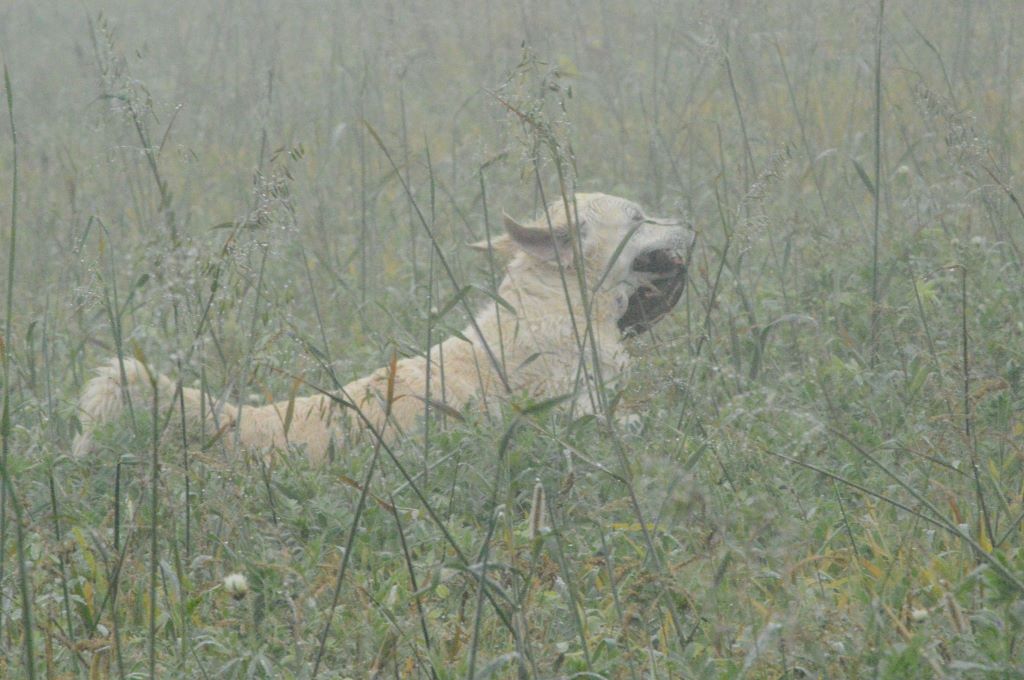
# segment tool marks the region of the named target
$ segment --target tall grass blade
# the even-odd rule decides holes
[[[0,421],[0,436],[2,440],[2,450],[0,454],[0,476],[2,480],[0,491],[0,582],[2,584],[6,551],[7,520],[6,509],[9,502],[14,512],[16,544],[19,574],[18,578],[21,601],[22,617],[21,623],[25,657],[24,661],[27,677],[31,680],[35,678],[34,626],[32,612],[32,599],[27,566],[22,507],[16,496],[14,484],[10,472],[11,403],[12,393],[10,362],[12,335],[13,298],[16,260],[18,189],[18,140],[13,109],[13,90],[6,62],[4,68],[4,81],[12,144],[11,222],[9,238],[7,292],[5,310],[5,328],[1,348],[4,383],[2,415]],[[3,634],[2,618],[0,619],[0,638]]]
[[[878,338],[880,311],[880,279],[879,260],[880,238],[880,206],[882,186],[881,164],[882,108],[882,44],[884,21],[885,0],[879,0],[875,48],[874,83],[874,172],[875,180],[873,186],[872,274],[869,352],[872,367],[877,363]],[[861,167],[857,165],[858,174],[865,180],[866,175]]]

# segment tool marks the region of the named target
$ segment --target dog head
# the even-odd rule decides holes
[[[695,232],[678,220],[649,217],[637,203],[610,195],[577,193],[570,202],[560,201],[553,202],[541,217],[524,225],[505,215],[505,234],[493,240],[489,246],[499,252],[518,253],[511,267],[553,267],[576,271],[578,258],[582,256],[584,279],[591,295],[596,298],[595,312],[605,318],[611,313],[622,335],[629,337],[646,331],[672,310],[680,298],[685,286],[689,255],[695,239]],[[487,250],[487,243],[478,243],[474,247]],[[568,276],[569,283],[574,285],[578,277]]]

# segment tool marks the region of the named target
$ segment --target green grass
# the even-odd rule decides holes
[[[1024,314],[1021,77],[1023,8],[1014,3],[901,2],[881,4],[793,1],[727,13],[716,3],[591,4],[466,2],[339,6],[136,2],[16,4],[0,18],[0,54],[9,74],[13,121],[0,138],[0,250],[4,259],[4,507],[0,515],[0,677],[309,678],[383,677],[1004,678],[1024,676]],[[605,395],[618,411],[641,414],[643,431],[626,431],[540,407],[457,423],[445,413],[389,450],[365,441],[314,467],[298,453],[265,462],[182,436],[172,404],[133,404],[131,415],[99,432],[100,451],[87,461],[69,458],[77,395],[92,367],[114,354],[142,355],[168,374],[239,402],[287,397],[297,373],[318,386],[348,381],[465,326],[465,309],[447,304],[464,284],[494,285],[488,260],[461,247],[500,230],[499,211],[526,218],[565,187],[627,195],[657,214],[682,214],[700,229],[690,285],[675,314],[630,346],[636,363],[624,393]],[[235,600],[222,585],[230,573],[245,575],[249,592]],[[538,532],[536,486],[548,507]],[[473,292],[469,308],[492,302]]]

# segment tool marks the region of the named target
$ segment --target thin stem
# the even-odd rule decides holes
[[[4,65],[4,79],[12,143],[12,180],[11,223],[9,245],[7,291],[5,314],[5,330],[0,349],[4,378],[2,419],[0,423],[0,436],[2,440],[2,450],[0,454],[0,476],[4,480],[0,492],[0,583],[3,583],[3,569],[6,539],[6,507],[9,500],[14,513],[17,557],[19,566],[19,578],[25,658],[25,669],[30,680],[35,679],[35,666],[33,636],[32,601],[28,580],[27,562],[25,556],[24,527],[21,506],[16,497],[13,482],[9,473],[9,448],[11,427],[10,414],[11,386],[9,361],[11,348],[14,277],[16,254],[18,187],[17,136],[13,110],[13,94],[8,68]]]
[[[69,641],[74,645],[75,639],[69,592],[67,584],[67,572],[63,542],[63,538],[60,523],[60,517],[53,470],[51,469],[48,476],[48,481],[55,540],[57,544],[58,565],[60,572],[63,604],[67,629],[66,634]]]
[[[148,651],[149,675],[152,680],[157,677],[155,672],[156,662],[156,609],[158,546],[157,531],[158,523],[157,512],[158,514],[159,450],[160,429],[158,424],[159,420],[159,392],[155,375],[150,375],[151,379],[153,395],[151,417],[152,441],[150,491],[150,535],[149,606]]]
[[[388,376],[387,394],[384,417],[380,431],[374,432],[376,439],[373,455],[370,461],[369,468],[362,483],[360,495],[349,531],[333,593],[332,599],[320,639],[311,678],[315,678],[321,665],[332,620],[339,601],[340,595],[353,547],[355,538],[380,456],[381,448],[383,444],[383,431],[389,420],[394,399],[394,386],[397,361],[397,356],[393,355]]]
[[[455,290],[460,289],[454,273],[431,227],[414,199],[411,190],[405,181],[387,148],[380,137],[368,121],[364,121],[365,126],[380,148],[398,177],[409,200],[415,209],[419,221],[429,237],[441,265]],[[506,392],[511,392],[512,388],[503,369],[494,352],[479,326],[472,309],[470,309],[465,297],[461,297],[460,303],[468,317],[471,325],[480,341],[491,364],[498,376]]]
[[[976,496],[979,510],[982,516],[985,531],[990,544],[994,543],[995,537],[981,484],[979,463],[976,448],[974,444],[970,392],[970,377],[967,322],[967,268],[961,265],[961,339],[963,382],[963,408],[965,444],[970,454]]]
[[[881,167],[881,102],[882,90],[881,86],[882,48],[882,36],[884,16],[885,0],[879,0],[879,10],[876,35],[875,66],[874,139],[874,184],[872,260],[872,297],[870,331],[870,354],[872,367],[877,361],[877,342],[880,306],[879,273],[880,202],[882,186]]]

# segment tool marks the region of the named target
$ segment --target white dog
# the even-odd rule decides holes
[[[576,412],[594,412],[597,405],[596,384],[612,385],[624,373],[629,359],[621,340],[648,329],[675,306],[685,285],[687,260],[696,234],[678,221],[649,218],[635,202],[602,194],[576,194],[573,200],[555,202],[535,221],[524,226],[506,215],[504,235],[473,247],[512,258],[497,293],[515,312],[495,303],[481,310],[460,337],[452,337],[429,349],[429,359],[419,355],[397,361],[392,379],[390,367],[381,368],[333,393],[302,397],[256,407],[217,404],[197,389],[183,387],[180,397],[173,381],[131,358],[109,360],[85,386],[78,408],[82,431],[72,445],[77,457],[90,451],[94,426],[114,419],[123,411],[126,395],[137,409],[152,404],[154,384],[160,410],[183,407],[190,432],[205,428],[207,434],[220,430],[224,441],[259,450],[302,445],[313,459],[322,459],[331,446],[343,445],[345,433],[370,427],[387,439],[412,426],[424,411],[429,370],[430,401],[460,411],[472,402],[489,409],[509,395],[528,395],[539,400],[573,393]],[[393,379],[391,404],[386,404],[389,381]]]

